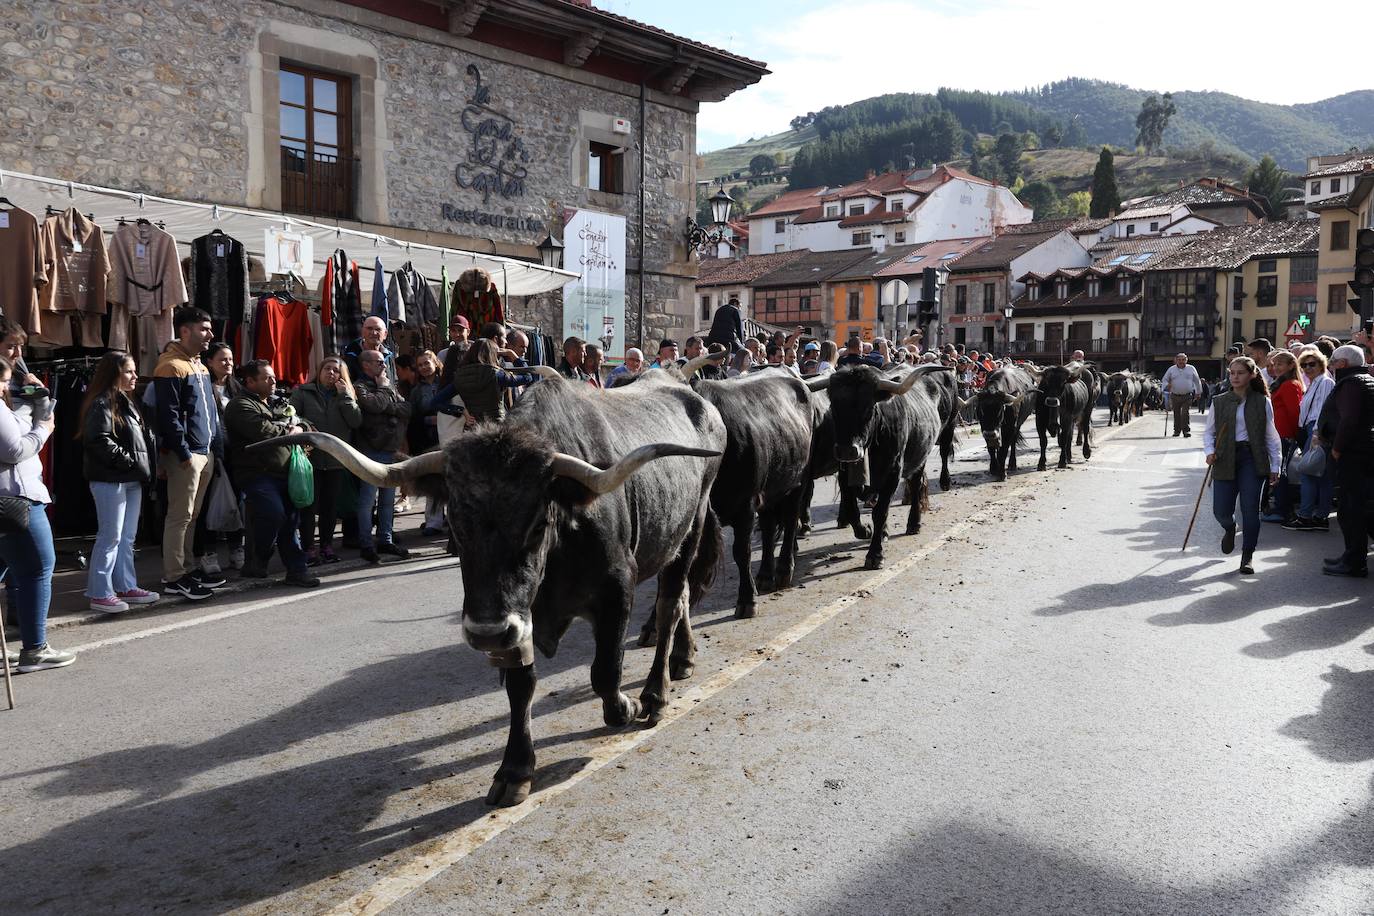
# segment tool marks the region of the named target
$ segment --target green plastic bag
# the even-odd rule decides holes
[[[314,504],[313,468],[301,445],[291,446],[291,452],[288,461],[288,492],[293,505],[300,510]]]

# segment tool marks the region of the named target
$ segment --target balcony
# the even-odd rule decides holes
[[[1038,362],[1060,363],[1066,360],[1076,350],[1083,350],[1088,359],[1097,361],[1108,360],[1132,360],[1139,357],[1139,338],[1096,338],[1092,339],[1068,339],[1061,341],[1015,340],[1010,343],[1010,352],[1013,357]]]
[[[301,150],[283,145],[281,149],[282,211],[338,219],[352,219],[355,213],[354,200],[358,160],[316,153],[309,157]]]
[[[1171,358],[1180,352],[1192,357],[1211,357],[1214,343],[1213,335],[1201,330],[1196,330],[1191,334],[1184,335],[1171,333],[1166,329],[1155,329],[1151,336],[1145,338],[1143,355],[1147,358]]]

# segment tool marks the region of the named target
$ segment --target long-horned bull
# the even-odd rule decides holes
[[[952,373],[941,366],[920,366],[896,377],[884,375],[869,365],[849,365],[829,375],[827,384],[835,438],[834,451],[836,461],[845,464],[867,459],[869,484],[876,491],[866,568],[881,568],[889,504],[899,482],[906,480],[910,486],[911,502],[906,534],[919,532],[922,506],[926,496],[925,463],[936,444],[948,430],[951,443],[959,402]],[[842,496],[847,500],[854,495],[841,470]]]
[[[697,393],[718,409],[727,431],[727,445],[719,473],[711,490],[711,506],[722,525],[733,528],[733,555],[740,576],[735,616],[748,619],[756,614],[756,592],[791,587],[794,570],[797,529],[811,446],[811,396],[799,379],[782,370],[761,371],[731,380],[692,379],[692,375],[703,366],[724,357],[725,353],[699,355],[679,368]],[[757,582],[753,574],[750,556],[751,536],[757,521],[761,536],[762,560]],[[645,645],[653,638],[647,624],[640,641]],[[775,562],[774,551],[781,534],[781,550]]]
[[[720,529],[708,501],[726,443],[725,428],[715,407],[663,371],[649,370],[632,386],[605,392],[554,377],[531,386],[501,424],[483,423],[436,451],[384,466],[337,439],[317,432],[274,439],[271,444],[309,444],[328,452],[364,480],[389,487],[420,476],[443,488],[460,557],[463,582],[462,626],[466,641],[503,668],[512,726],[505,753],[487,798],[487,804],[518,805],[531,791],[535,760],[529,721],[536,682],[533,649],[551,658],[574,618],[591,624],[596,647],[590,676],[608,726],[625,726],[644,716],[652,724],[665,704],[669,682],[692,674],[695,648],[687,610],[710,585],[722,554]],[[623,644],[638,584],[655,576],[659,582],[655,610],[659,639],[647,680],[637,701],[622,693]]]
[[[1020,429],[1035,407],[1035,379],[1027,370],[1014,365],[1000,367],[989,374],[983,387],[976,396],[978,421],[989,453],[989,473],[994,479],[1004,480],[1008,472],[1017,470],[1016,446],[1024,441]]]

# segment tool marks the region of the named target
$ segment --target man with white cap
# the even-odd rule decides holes
[[[1336,483],[1341,488],[1337,514],[1346,548],[1339,557],[1326,560],[1323,570],[1326,575],[1366,577],[1369,530],[1366,518],[1366,501],[1370,492],[1368,473],[1374,458],[1374,378],[1366,367],[1364,350],[1359,346],[1346,345],[1335,348],[1328,365],[1337,382],[1327,399],[1318,422],[1318,432],[1321,442],[1328,447],[1328,458],[1336,462]]]

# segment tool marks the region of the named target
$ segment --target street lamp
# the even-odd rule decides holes
[[[559,269],[563,268],[564,250],[565,245],[553,238],[550,232],[537,246],[541,261],[545,267]]]
[[[1003,306],[1005,344],[1004,351],[1007,357],[1011,357],[1011,352],[1010,343],[1011,323],[1015,310],[1013,305],[1009,303]]]
[[[713,221],[709,229],[698,225],[693,216],[688,216],[685,236],[689,251],[705,252],[726,241],[726,225],[729,219],[734,200],[724,188],[724,179],[721,178],[717,192],[708,200]]]

